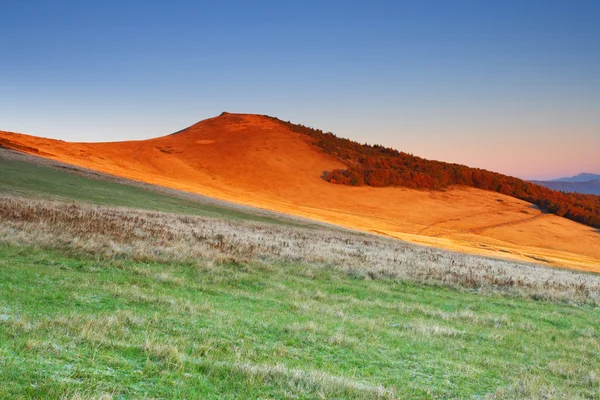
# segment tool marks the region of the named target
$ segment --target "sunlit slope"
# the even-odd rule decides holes
[[[321,178],[324,172],[345,167],[340,161],[323,153],[309,142],[306,136],[293,132],[275,120],[256,115],[226,114],[198,123],[178,133],[150,140],[113,143],[71,143],[0,131],[0,145],[76,165],[142,181],[203,194],[226,200],[308,217],[362,230],[379,232],[410,241],[463,251],[561,265],[600,272],[600,233],[591,228],[556,216],[543,214],[529,203],[496,193],[470,188],[454,187],[444,191],[415,190],[403,188],[354,187],[329,184]]]

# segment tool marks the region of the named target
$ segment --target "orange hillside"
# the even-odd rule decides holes
[[[107,143],[72,143],[0,131],[0,145],[75,165],[141,181],[202,194],[221,199],[306,217],[366,231],[376,232],[413,242],[467,252],[530,261],[600,272],[600,234],[597,230],[553,215],[543,214],[529,203],[497,193],[464,187],[452,187],[444,191],[419,190],[391,187],[382,188],[335,185],[322,180],[323,172],[345,167],[341,162],[312,145],[307,137],[291,130],[276,120],[257,115],[225,114],[200,122],[178,133],[150,140]]]

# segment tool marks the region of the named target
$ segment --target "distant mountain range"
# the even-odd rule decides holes
[[[549,188],[555,190],[578,193],[600,195],[600,174],[586,173],[581,173],[572,177],[567,177],[546,181],[532,181],[532,182]]]
[[[600,180],[600,174],[586,173],[581,173],[577,175],[572,177],[567,177],[551,180],[553,182],[587,182]]]

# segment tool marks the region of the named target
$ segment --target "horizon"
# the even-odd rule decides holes
[[[529,180],[549,180],[583,173],[600,173],[600,78],[599,20],[600,5],[594,2],[534,1],[525,4],[515,1],[483,5],[469,0],[460,4],[375,2],[348,5],[340,2],[291,4],[230,2],[200,6],[184,0],[167,6],[158,2],[145,2],[143,7],[111,1],[96,4],[31,2],[11,2],[0,20],[0,77],[4,96],[0,100],[0,129],[70,141],[106,141],[137,140],[166,135],[228,110],[270,115],[363,143],[379,144],[422,157],[486,169]]]

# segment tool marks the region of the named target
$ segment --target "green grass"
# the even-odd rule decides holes
[[[600,309],[591,307],[479,295],[466,291],[387,280],[358,280],[328,268],[289,264],[234,263],[199,260],[194,263],[142,263],[126,259],[106,260],[35,248],[0,245],[0,398],[72,398],[110,396],[114,398],[301,398],[373,398],[380,397],[415,398],[481,398],[492,393],[501,398],[600,398]]]
[[[418,284],[392,279],[364,279],[370,274],[357,274],[307,261],[300,245],[292,263],[258,261],[272,258],[247,258],[207,251],[213,260],[144,262],[133,258],[133,251],[108,258],[95,248],[114,246],[110,235],[123,232],[127,218],[94,211],[98,233],[67,225],[71,211],[61,211],[61,219],[44,208],[30,209],[24,199],[6,203],[26,207],[1,223],[10,244],[0,242],[0,398],[186,398],[295,399],[332,398],[397,398],[404,399],[441,398],[575,398],[600,399],[600,309],[591,303],[581,304],[531,300],[508,295],[479,294],[472,290]],[[281,223],[287,222],[113,182],[97,180],[47,167],[0,158],[0,193],[233,219]],[[254,239],[258,247],[275,245],[268,235],[282,234],[281,227],[247,229],[235,222],[231,238],[210,227],[197,240],[209,242],[213,236],[243,247],[237,236],[259,229],[263,236]],[[160,233],[185,235],[192,229],[172,228],[168,215],[160,228],[138,215],[135,229],[156,229],[146,236],[136,233],[151,252]],[[311,232],[310,239],[326,242],[327,231]],[[18,238],[26,237],[38,246],[25,246]],[[173,246],[190,242],[173,235]],[[349,238],[348,246],[374,246],[365,242],[355,243]],[[325,243],[322,251],[340,250]],[[79,247],[90,248],[90,252],[77,251]]]
[[[106,206],[139,208],[148,210],[189,214],[221,218],[249,220],[270,223],[290,225],[298,225],[291,222],[236,210],[231,208],[217,206],[155,192],[138,187],[119,183],[93,179],[48,167],[20,161],[7,160],[0,157],[0,193],[7,193],[31,197],[37,197],[70,201],[79,201]]]

